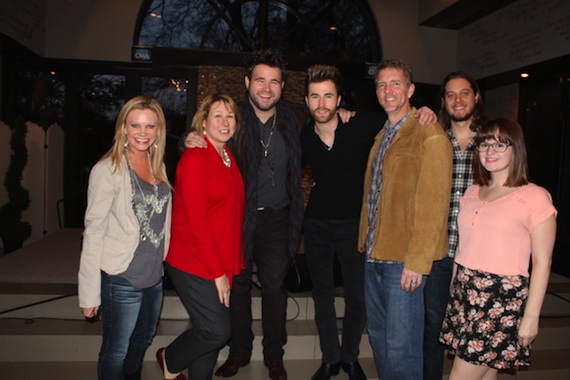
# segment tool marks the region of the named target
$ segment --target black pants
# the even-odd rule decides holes
[[[328,220],[306,219],[304,226],[304,237],[307,263],[313,286],[312,292],[315,305],[315,320],[318,330],[323,362],[330,363],[335,363],[341,360],[348,363],[358,360],[360,342],[366,319],[364,292],[364,265],[365,255],[357,251],[357,244],[359,223],[359,219],[341,220]],[[339,342],[335,304],[335,283],[333,266],[335,254],[338,258],[344,282],[344,294],[345,308],[342,329],[342,342]]]
[[[210,380],[216,363],[219,351],[229,341],[231,333],[229,309],[220,303],[214,281],[201,278],[179,270],[167,264],[166,267],[178,294],[190,317],[192,327],[181,334],[166,348],[165,355],[169,370],[174,373],[181,372],[187,367],[193,380]]]
[[[267,209],[259,212],[255,236],[254,259],[257,269],[257,275],[261,285],[262,307],[263,351],[265,361],[276,359],[282,359],[284,352],[283,348],[287,341],[286,326],[286,311],[288,294],[284,282],[289,266],[290,255],[288,249],[288,230],[289,208],[277,210]],[[243,272],[234,279],[230,300],[230,308],[232,332],[229,357],[245,360],[249,360],[252,352],[254,336],[252,330],[251,298],[252,280],[248,270]]]
[[[423,350],[424,380],[438,380],[442,379],[443,375],[445,348],[439,341],[439,336],[444,318],[447,304],[450,296],[450,284],[452,275],[454,259],[451,257],[445,257],[444,259],[433,262],[432,268],[425,285],[424,290],[425,316],[425,324]]]

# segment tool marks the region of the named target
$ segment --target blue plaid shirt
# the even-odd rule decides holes
[[[371,170],[372,170],[372,179],[367,201],[369,228],[366,241],[366,248],[367,258],[369,262],[376,261],[370,257],[370,255],[375,237],[378,207],[382,186],[382,172],[384,157],[394,137],[410,115],[409,112],[405,117],[393,126],[389,126],[389,120],[386,121],[384,127],[384,134],[379,147],[375,154]]]
[[[473,170],[472,166],[473,156],[475,149],[475,143],[474,139],[470,141],[466,149],[462,151],[456,138],[450,130],[445,130],[453,148],[453,163],[452,186],[450,201],[450,209],[448,217],[448,231],[449,249],[446,256],[454,257],[459,241],[459,235],[457,221],[459,210],[459,202],[465,191],[473,182]]]

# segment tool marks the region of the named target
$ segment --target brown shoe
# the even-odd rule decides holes
[[[240,367],[243,367],[249,364],[249,360],[244,360],[237,358],[228,358],[225,363],[220,366],[215,372],[215,376],[222,377],[232,377],[238,373]]]
[[[269,378],[273,380],[287,380],[287,373],[285,369],[283,364],[283,360],[268,360],[266,364],[269,370]]]

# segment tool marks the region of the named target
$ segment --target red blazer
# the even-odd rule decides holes
[[[177,167],[173,198],[171,240],[166,262],[180,270],[212,281],[226,273],[231,285],[234,278],[244,267],[242,239],[242,231],[244,200],[244,185],[239,169],[229,149],[225,148],[231,160],[231,167],[227,168],[211,143],[206,149],[197,148],[184,150]]]

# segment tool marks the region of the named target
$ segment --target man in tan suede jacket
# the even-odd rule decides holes
[[[421,127],[413,116],[416,111],[411,105],[409,100],[415,91],[411,71],[406,63],[395,60],[385,61],[378,66],[375,77],[376,93],[379,102],[388,115],[388,120],[376,139],[370,153],[365,178],[359,237],[359,250],[366,252],[365,279],[365,296],[369,336],[380,379],[421,379],[423,370],[423,345],[424,311],[423,289],[433,261],[441,259],[447,251],[447,220],[451,187],[452,159],[452,147],[442,127],[437,123]]]

